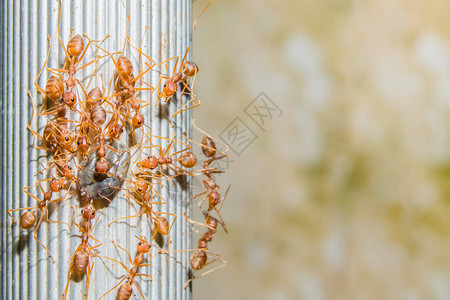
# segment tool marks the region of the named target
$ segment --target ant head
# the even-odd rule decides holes
[[[148,189],[148,184],[143,180],[138,180],[134,182],[133,181],[134,186],[137,193],[141,194],[145,193]]]
[[[85,153],[89,150],[90,144],[90,143],[86,135],[79,135],[77,141],[78,151],[81,153]]]
[[[69,133],[65,131],[61,131],[59,135],[57,135],[58,144],[63,148],[67,150],[72,151],[72,138]]]
[[[151,169],[155,169],[158,165],[158,160],[156,156],[152,155],[148,157],[149,163],[149,168]]]
[[[158,159],[155,157],[157,156],[151,155],[153,156],[149,156],[140,162],[137,163],[137,166],[140,167],[148,169],[155,169],[158,165]]]
[[[194,167],[197,163],[197,158],[195,154],[191,152],[185,152],[180,156],[179,161],[182,166],[186,168],[190,168]]]
[[[82,217],[87,220],[90,220],[94,218],[96,213],[95,207],[90,203],[83,208],[82,207],[81,214],[82,212]]]
[[[50,182],[50,188],[52,191],[53,192],[58,192],[63,189],[65,181],[64,178],[53,178]]]
[[[177,91],[178,87],[176,83],[171,80],[168,80],[164,83],[163,88],[163,95],[165,98],[169,98],[170,97]]]
[[[62,99],[65,104],[69,107],[72,108],[76,103],[77,98],[74,92],[72,91],[67,91],[63,93]]]
[[[147,253],[149,252],[151,247],[149,243],[147,241],[145,237],[141,236],[138,238],[139,240],[137,247],[138,252],[143,253]]]
[[[215,156],[217,151],[215,143],[213,139],[207,135],[204,135],[202,142],[202,146],[201,146],[203,154],[206,156],[210,158],[214,157]]]
[[[73,178],[75,174],[75,173],[72,167],[68,164],[64,162],[61,166],[61,172],[64,178],[65,178],[69,180]]]
[[[138,112],[136,112],[132,119],[132,127],[135,129],[140,128],[144,123],[144,118],[142,114]]]
[[[70,39],[67,45],[67,52],[71,55],[75,57],[77,57],[80,55],[84,48],[84,42],[82,37],[78,34],[76,35]]]

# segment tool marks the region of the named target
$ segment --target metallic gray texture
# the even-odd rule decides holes
[[[41,169],[39,163],[47,160],[45,153],[32,147],[32,135],[27,129],[32,113],[32,106],[43,101],[34,85],[36,77],[45,60],[49,48],[48,35],[51,41],[51,51],[47,67],[61,68],[66,57],[58,40],[58,17],[60,2],[56,0],[26,1],[6,0],[1,2],[1,50],[2,94],[0,121],[1,125],[0,154],[3,158],[0,175],[2,201],[1,286],[2,299],[60,299],[66,284],[71,258],[81,240],[77,228],[43,221],[36,236],[51,251],[57,262],[53,264],[47,253],[33,238],[33,229],[23,230],[7,215],[7,210],[11,209],[37,205],[37,201],[21,191],[23,187],[36,184],[37,179],[34,174]],[[72,27],[75,35],[85,33],[92,39],[102,39],[106,34],[111,36],[100,46],[111,51],[122,51],[126,33],[127,16],[130,17],[128,32],[131,44],[142,48],[143,52],[159,62],[174,56],[183,57],[187,49],[191,44],[192,4],[190,0],[157,1],[91,0],[63,1],[61,13],[61,37],[65,46],[70,38]],[[102,211],[92,235],[103,244],[98,248],[99,254],[116,259],[131,267],[123,251],[113,246],[112,240],[129,251],[133,257],[136,252],[137,240],[134,235],[145,235],[149,240],[152,234],[150,224],[144,215],[139,223],[136,217],[107,226],[112,221],[121,217],[135,215],[139,210],[139,206],[125,198],[122,190],[107,208]],[[146,299],[191,299],[191,290],[182,288],[187,279],[187,273],[191,252],[180,252],[163,255],[152,249],[153,266],[141,268],[139,272],[153,275],[153,282],[147,281],[143,278],[137,279]],[[166,182],[160,193],[167,200],[167,204],[153,207],[158,211],[172,213],[178,215],[170,234],[170,249],[192,249],[192,236],[183,216],[185,210],[190,217],[191,213],[184,205],[190,196],[189,178],[185,184],[177,181]],[[150,127],[152,135],[166,137],[177,136],[180,140],[184,131],[191,137],[191,111],[174,117],[175,127],[171,126],[167,119],[179,109],[178,100],[160,104],[155,110],[157,92],[141,91],[138,98],[152,102],[143,109],[146,124]],[[118,283],[127,272],[118,263],[95,257],[88,299],[97,299]],[[80,219],[79,202],[74,194],[50,207],[49,219],[70,223],[73,215],[72,205],[77,206],[76,216]],[[81,299],[86,291],[86,275],[78,281],[70,280],[68,299]],[[103,84],[107,91],[115,68],[109,58],[104,58],[96,74],[104,74]],[[164,65],[156,67],[142,78],[156,87],[161,72],[166,73]],[[127,45],[124,50],[135,66],[135,75],[139,72],[140,57],[136,50]],[[37,118],[36,113],[30,125],[37,131],[41,133],[46,123],[45,118]],[[44,70],[37,84],[44,88],[50,73]],[[89,61],[102,51],[92,46],[85,59]],[[159,144],[164,148],[169,144],[168,140],[152,138],[152,145]],[[90,87],[102,86],[102,78],[95,76]],[[90,72],[86,69],[77,73],[77,78],[87,78]],[[103,299],[116,299],[116,288]],[[131,299],[142,299],[135,287]],[[170,76],[176,60],[171,60],[168,64]],[[42,193],[32,188],[31,193],[42,199]],[[182,150],[185,146],[176,142],[174,151]],[[18,219],[21,212],[13,212],[13,216]],[[151,151],[159,154],[159,149],[155,146]],[[163,249],[168,247],[166,236]],[[91,245],[98,245],[95,241],[90,240]],[[187,98],[183,97],[182,102],[186,104]],[[27,94],[30,90],[33,101]],[[175,218],[170,215],[169,223]]]

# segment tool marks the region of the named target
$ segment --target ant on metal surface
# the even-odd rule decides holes
[[[82,219],[80,223],[76,223],[75,218],[76,212],[76,208],[72,206],[74,213],[72,223],[78,228],[81,233],[81,242],[72,257],[69,266],[70,266],[67,278],[67,281],[65,289],[61,299],[66,299],[71,277],[73,273],[80,275],[84,273],[87,273],[85,299],[88,299],[90,276],[94,266],[94,256],[92,253],[94,249],[100,247],[102,244],[96,239],[89,234],[91,232],[99,220],[100,216],[99,215],[93,226],[90,221],[96,217],[96,211],[91,201],[81,210]],[[89,246],[89,238],[93,239],[99,244],[95,246]]]
[[[26,190],[35,186],[36,184],[31,186],[25,187],[21,190],[24,192],[30,197],[38,201],[38,205],[33,207],[28,207],[16,209],[12,209],[7,211],[10,216],[13,220],[13,224],[17,222],[11,213],[15,211],[27,210],[21,215],[19,223],[21,228],[25,230],[29,229],[36,224],[36,214],[39,209],[40,212],[40,216],[36,226],[33,232],[33,237],[39,244],[39,245],[45,249],[51,258],[53,263],[55,263],[53,256],[49,250],[42,244],[36,236],[37,231],[40,226],[44,216],[45,215],[47,222],[51,223],[66,224],[70,228],[69,224],[59,221],[53,221],[48,218],[48,203],[52,203],[56,202],[61,201],[67,196],[67,193],[64,197],[52,200],[53,193],[58,193],[64,188],[65,178],[54,178],[42,180],[37,183],[43,195],[43,199],[41,200]],[[50,188],[46,193],[41,185],[41,182],[48,181],[50,180]]]
[[[150,252],[152,245],[147,241],[145,237],[141,236],[138,239],[137,235],[136,237],[139,241],[137,247],[137,253],[133,261],[131,258],[131,255],[128,251],[117,244],[113,241],[114,246],[126,252],[129,261],[132,266],[129,270],[124,264],[119,261],[109,257],[101,255],[96,255],[99,257],[105,258],[120,264],[129,274],[128,274],[116,285],[99,298],[99,300],[105,297],[109,293],[113,290],[120,285],[119,290],[118,288],[116,299],[121,300],[126,300],[130,298],[133,290],[132,285],[134,284],[138,290],[143,300],[145,298],[138,284],[135,280],[135,276],[140,276],[150,278],[147,280],[152,280],[152,276],[142,273],[138,273],[138,267],[152,266],[152,261]],[[151,263],[144,264],[145,258],[145,254],[148,254]],[[126,282],[123,281],[127,280]],[[124,282],[123,284],[120,283]]]

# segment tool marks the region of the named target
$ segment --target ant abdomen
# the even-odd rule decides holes
[[[78,33],[77,35],[76,35],[70,39],[67,45],[67,50],[69,54],[75,57],[77,57],[80,55],[84,48],[84,42],[82,38]]]
[[[34,226],[34,225],[36,221],[36,215],[28,211],[21,216],[20,221],[20,225],[22,229],[28,229]]]
[[[100,98],[104,97],[103,96],[102,91],[101,92],[100,88],[96,87],[89,92],[87,96],[88,100],[86,103],[86,105],[87,109],[91,109],[90,108],[95,106],[100,105],[102,100]]]
[[[180,156],[179,161],[182,166],[187,168],[191,168],[195,166],[197,163],[197,158],[195,154],[191,152],[185,152]]]
[[[128,282],[124,283],[119,287],[116,299],[119,300],[128,300],[131,296],[132,292],[132,288]]]
[[[62,90],[63,90],[58,78],[57,77],[52,75],[48,80],[46,85],[45,92],[48,98],[56,102],[60,97],[61,99],[61,94]]]
[[[126,80],[128,80],[133,71],[134,70],[131,62],[128,58],[124,56],[120,56],[117,61],[118,71],[124,78]]]
[[[75,273],[80,274],[84,273],[86,270],[89,263],[89,255],[86,253],[82,251],[80,251],[75,254],[73,262],[73,266]]]
[[[92,106],[90,110],[90,115],[92,122],[96,124],[97,125],[101,125],[105,122],[107,117],[105,109],[100,105],[94,105],[96,106]]]
[[[191,267],[195,270],[199,270],[203,268],[205,265],[207,261],[207,254],[203,251],[198,251],[192,255],[190,262]]]
[[[203,154],[208,157],[211,158],[215,156],[217,151],[216,148],[216,146],[214,140],[210,137],[206,135],[204,135],[202,142],[202,146],[201,146]]]
[[[169,224],[166,218],[162,216],[157,216],[154,221],[155,226],[158,232],[163,235],[168,235],[169,231]]]
[[[193,62],[192,61],[188,61],[184,63],[182,71],[185,76],[190,77],[194,76],[198,73],[199,69],[197,65]]]

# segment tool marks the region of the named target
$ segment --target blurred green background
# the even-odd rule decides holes
[[[195,84],[202,105],[194,113],[197,124],[217,138],[237,116],[259,137],[238,156],[231,151],[227,175],[217,178],[223,191],[230,182],[232,187],[222,211],[230,232],[227,236],[222,230],[212,242],[210,249],[221,254],[228,263],[226,267],[195,281],[193,299],[450,299],[450,1],[403,1],[399,0],[337,1],[309,0],[298,1],[216,0],[198,22],[194,35],[193,59],[199,64],[200,71]],[[257,126],[243,110],[263,91],[284,113],[268,119],[263,129]],[[199,15],[208,1],[194,1],[194,17]]]

